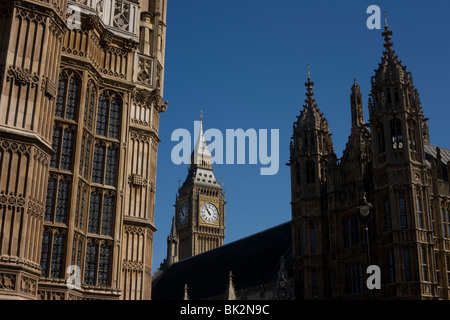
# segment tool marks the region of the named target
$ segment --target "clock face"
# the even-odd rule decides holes
[[[214,223],[217,221],[219,214],[218,215],[218,210],[215,205],[214,205],[210,203],[206,203],[208,204],[204,204],[201,209],[201,216],[204,221],[208,223]]]
[[[182,225],[186,222],[188,215],[188,209],[186,205],[184,204],[179,208],[178,215],[178,220],[181,225]]]

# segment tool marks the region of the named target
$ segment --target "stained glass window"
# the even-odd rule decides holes
[[[64,129],[63,147],[61,156],[61,160],[60,169],[67,170],[71,170],[72,168],[73,155],[74,141],[75,135],[73,130],[69,129]]]
[[[103,204],[102,225],[101,234],[103,235],[112,236],[113,217],[114,207],[115,197],[111,196],[105,196],[104,199]]]
[[[62,179],[60,179],[58,187],[57,199],[56,210],[55,221],[57,222],[66,223],[67,218],[67,214],[69,207],[69,200],[70,182]]]
[[[98,144],[95,146],[93,160],[92,181],[93,182],[102,184],[103,182],[104,167],[105,153],[105,147]]]
[[[100,209],[101,195],[97,193],[92,193],[91,196],[89,215],[88,228],[88,232],[91,233],[99,233]]]
[[[101,245],[100,248],[100,255],[98,273],[98,285],[101,286],[109,286],[110,284],[110,275],[111,247],[107,245]]]
[[[111,102],[111,105],[109,117],[109,130],[108,134],[110,138],[119,139],[120,125],[120,103],[117,98],[113,98]]]
[[[96,245],[92,244],[87,244],[86,251],[85,269],[84,282],[87,285],[94,285],[95,283],[96,270],[97,266],[97,261],[98,249]]]
[[[45,217],[45,221],[51,221],[52,219],[53,213],[54,203],[56,188],[56,178],[51,176],[49,178],[47,190],[46,204]]]
[[[115,185],[116,177],[117,162],[118,154],[118,149],[113,147],[109,147],[108,149],[107,158],[106,169],[105,180],[105,184],[108,185],[113,186]]]
[[[42,242],[41,255],[41,262],[40,264],[42,269],[41,274],[41,276],[46,277],[48,274],[50,249],[51,233],[46,229],[44,229],[43,234]]]
[[[96,132],[99,135],[106,136],[107,121],[108,111],[108,100],[106,96],[102,95],[99,99],[97,115],[97,119]]]
[[[64,276],[62,270],[63,272],[63,264],[64,248],[64,244],[65,236],[62,234],[55,234],[53,240],[52,258],[51,267],[51,272],[50,277],[53,278],[63,278]]]

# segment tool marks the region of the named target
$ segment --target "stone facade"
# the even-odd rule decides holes
[[[70,299],[149,299],[151,295],[151,280],[155,198],[159,116],[167,107],[163,94],[166,17],[167,0],[145,1],[124,0],[24,1],[3,1],[0,5],[0,28],[2,32],[0,52],[0,268],[0,298],[65,300]],[[76,266],[81,281],[74,290],[69,290],[66,284],[68,266]]]
[[[355,80],[350,93],[352,124],[350,137],[341,159],[336,157],[327,120],[314,101],[313,82],[308,74],[306,101],[303,110],[295,123],[290,149],[290,158],[292,197],[292,223],[295,295],[297,299],[365,299],[369,296],[366,284],[367,273],[366,238],[363,220],[357,206],[365,193],[369,203],[373,205],[368,223],[371,264],[381,266],[381,289],[372,291],[374,299],[449,299],[450,255],[449,173],[450,167],[450,151],[430,145],[427,121],[423,114],[418,92],[414,87],[412,77],[393,50],[392,33],[387,24],[383,33],[385,50],[380,64],[371,81],[372,88],[368,105],[370,116],[369,123],[365,123],[360,88]]]

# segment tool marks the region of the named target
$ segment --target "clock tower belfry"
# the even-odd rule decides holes
[[[225,198],[222,185],[218,183],[213,171],[212,164],[212,156],[207,146],[203,131],[203,116],[201,116],[200,128],[198,137],[193,151],[191,155],[191,164],[189,168],[187,177],[185,181],[178,191],[175,206],[175,218],[173,222],[173,227],[176,231],[177,241],[177,246],[173,246],[175,252],[171,252],[172,261],[179,261],[202,253],[213,249],[223,245],[225,234]]]

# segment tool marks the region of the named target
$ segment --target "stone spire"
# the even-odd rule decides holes
[[[351,101],[351,110],[352,124],[352,128],[357,128],[363,125],[364,125],[364,116],[362,98],[360,87],[357,82],[354,78],[354,83],[351,89],[351,93],[350,97]]]
[[[229,279],[226,292],[225,300],[237,300],[237,299],[233,282],[233,275],[231,270],[229,274]]]
[[[211,163],[212,155],[208,148],[204,135],[203,128],[203,114],[201,111],[200,120],[200,128],[196,143],[193,152],[191,156],[191,165],[194,164],[205,168],[212,169]]]

